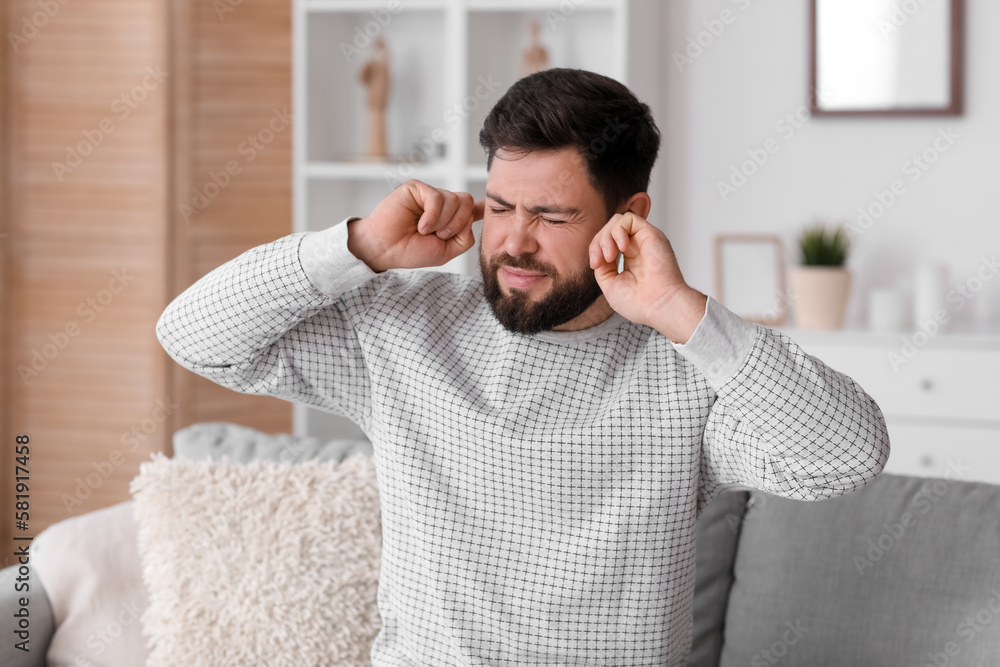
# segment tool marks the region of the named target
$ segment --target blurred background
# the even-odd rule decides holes
[[[751,316],[800,336],[805,347],[870,387],[904,441],[912,434],[912,467],[936,468],[942,442],[973,441],[970,458],[994,464],[1000,426],[991,413],[1000,396],[988,369],[1000,370],[1000,291],[991,281],[1000,241],[994,198],[1000,130],[1000,90],[994,83],[1000,3],[886,0],[870,19],[868,46],[848,38],[842,61],[821,48],[838,37],[816,30],[812,1],[799,0],[5,0],[0,11],[0,350],[0,459],[3,544],[16,534],[36,534],[55,521],[125,500],[140,462],[171,447],[171,433],[194,422],[227,421],[267,431],[336,435],[355,432],[346,421],[270,399],[235,394],[182,370],[167,358],[155,338],[154,324],[169,301],[198,278],[244,250],[294,232],[321,229],[367,211],[400,181],[412,177],[482,196],[487,175],[476,137],[486,112],[528,65],[582,67],[620,78],[651,106],[664,138],[652,184],[652,221],[668,234],[689,284],[732,305],[720,291],[736,275]],[[841,268],[851,276],[840,322],[817,333],[800,326],[785,275],[802,262],[798,246],[804,228],[817,223],[844,226],[852,242]],[[384,117],[385,154],[371,154],[372,102],[359,73],[370,62],[384,63],[390,74]],[[776,253],[720,253],[720,243],[769,243],[777,238]],[[957,376],[906,375],[920,364],[964,370]],[[866,71],[867,99],[845,88]],[[476,270],[470,254],[447,267],[460,273]],[[820,82],[813,72],[815,35],[821,43]],[[945,317],[931,334],[922,323],[944,308]],[[18,436],[28,436],[29,458],[18,461]],[[16,511],[29,506],[30,525],[22,530]],[[28,492],[16,486],[26,467]]]

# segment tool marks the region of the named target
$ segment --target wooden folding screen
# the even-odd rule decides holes
[[[244,250],[291,232],[291,127],[277,132],[251,162],[241,143],[268,125],[273,114],[291,114],[290,0],[246,0],[223,4],[196,0],[6,0],[1,11],[3,34],[0,152],[0,350],[0,456],[3,544],[8,545],[13,534],[36,534],[55,521],[128,499],[128,483],[152,452],[169,451],[172,432],[200,421],[232,421],[275,433],[291,430],[291,406],[277,400],[235,394],[181,370],[165,356],[154,335],[154,324],[167,302],[199,276]],[[30,522],[23,533],[14,523],[15,437],[30,436]],[[234,159],[242,169],[216,192],[209,184]],[[192,214],[189,209],[206,190],[215,194]]]

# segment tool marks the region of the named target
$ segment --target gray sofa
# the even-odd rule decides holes
[[[843,666],[978,666],[1000,664],[1000,486],[960,481],[961,468],[938,480],[886,475],[852,495],[815,503],[793,501],[758,492],[725,492],[711,503],[698,522],[693,642],[689,665],[707,666],[764,665]],[[242,427],[222,424],[198,424],[175,434],[175,457],[188,459],[273,460],[342,460],[355,452],[372,453],[365,441],[321,442],[315,439],[265,435]],[[52,610],[44,586],[84,586],[85,573],[50,582],[33,575],[30,597],[30,653],[15,649],[20,594],[14,590],[16,567],[0,571],[0,613],[3,617],[5,642],[0,647],[0,666],[44,666],[50,642],[66,622],[62,609]],[[75,655],[62,643],[58,656],[54,650],[49,660],[92,665],[116,665],[109,650],[101,663],[83,645]],[[100,512],[129,519],[127,503]],[[103,591],[115,590],[115,580],[85,584]],[[137,559],[121,550],[95,557]],[[136,571],[135,564],[123,559],[120,570]],[[141,641],[133,627],[131,641]]]

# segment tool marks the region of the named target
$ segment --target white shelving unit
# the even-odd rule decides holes
[[[478,134],[487,112],[517,78],[523,52],[529,45],[529,23],[537,19],[552,66],[590,69],[623,81],[652,106],[659,97],[659,60],[652,48],[658,38],[660,9],[658,0],[295,0],[293,14],[294,83],[293,198],[295,231],[322,230],[352,215],[365,215],[398,183],[413,177],[433,185],[483,197],[487,178],[486,159],[478,143]],[[358,80],[358,70],[375,52],[370,42],[382,35],[389,48],[392,78],[387,119],[388,149],[398,160],[381,164],[357,159],[364,149],[366,92]],[[329,437],[355,434],[356,430],[347,420],[297,405],[293,422],[296,433]],[[445,269],[465,274],[478,269],[473,251],[451,262]],[[429,146],[428,138],[442,138],[443,154],[422,161],[420,147]]]

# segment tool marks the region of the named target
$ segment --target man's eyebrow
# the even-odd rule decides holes
[[[564,207],[553,205],[540,205],[531,207],[527,210],[532,213],[550,213],[576,215],[580,213],[579,209],[575,207]],[[514,205],[508,202],[498,195],[486,190],[486,196],[500,205],[506,208],[515,208]]]

